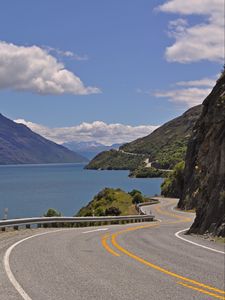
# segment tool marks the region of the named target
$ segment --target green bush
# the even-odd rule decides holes
[[[105,215],[108,216],[119,216],[121,213],[120,209],[116,207],[110,207],[105,210]]]
[[[133,198],[134,195],[138,193],[141,194],[142,194],[141,191],[134,189],[132,191],[127,194],[131,195]]]
[[[134,204],[138,204],[144,202],[144,199],[142,195],[143,194],[137,193],[133,196],[132,203]]]
[[[52,208],[49,208],[47,212],[47,213],[44,214],[45,217],[60,217],[61,215],[61,213],[56,210]]]

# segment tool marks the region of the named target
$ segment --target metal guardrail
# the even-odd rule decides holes
[[[14,219],[4,220],[0,221],[0,229],[4,232],[7,227],[12,227],[16,230],[18,230],[19,226],[26,226],[26,228],[30,228],[32,224],[33,225],[37,225],[38,227],[42,227],[42,225],[49,224],[57,224],[57,225],[61,224],[65,226],[65,224],[67,224],[80,225],[89,223],[90,224],[97,224],[95,223],[102,225],[111,224],[117,222],[142,222],[153,221],[155,216],[151,215],[131,215],[129,216],[112,216],[90,217],[39,217],[18,219]]]
[[[145,213],[142,209],[143,206],[148,206],[159,203],[159,200],[154,198],[150,198],[150,201],[137,204],[136,203],[136,208],[139,213],[139,214],[144,215],[145,215]]]

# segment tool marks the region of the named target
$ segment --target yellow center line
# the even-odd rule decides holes
[[[182,222],[187,222],[192,221],[192,219],[188,217],[183,218],[185,217],[178,215],[177,215],[173,213],[171,213],[161,209],[162,208],[161,206],[157,206],[156,208],[155,206],[155,211],[163,215],[171,216],[178,219],[182,220]]]
[[[123,253],[141,263],[161,272],[165,274],[179,279],[207,289],[218,293],[225,294],[225,291],[219,289],[202,283],[183,276],[170,271],[165,269],[146,260],[130,252],[118,244],[115,238],[123,233],[130,231],[133,231],[139,229],[144,228],[144,226],[143,227],[133,228],[129,228],[125,231],[123,231],[117,232],[111,235],[111,241],[113,246]],[[151,226],[145,226],[146,227],[150,227],[157,226],[159,225],[155,225]]]
[[[108,233],[107,235],[103,236],[101,242],[102,242],[102,246],[110,253],[115,256],[119,257],[121,255],[116,252],[108,245],[107,240],[109,237]]]
[[[101,241],[102,245],[107,251],[115,256],[119,256],[121,255],[116,252],[108,245],[107,240],[110,236],[110,234],[107,234],[103,236]],[[159,222],[156,222],[156,224],[146,225],[137,226],[126,229],[122,231],[120,231],[120,233],[124,233],[131,230],[136,230],[148,227],[158,226],[159,224]]]
[[[181,275],[175,273],[159,266],[152,263],[138,256],[119,245],[116,239],[121,234],[145,228],[156,227],[161,225],[162,223],[157,222],[150,225],[144,225],[140,226],[130,227],[124,230],[111,234],[111,242],[113,246],[121,252],[135,260],[154,269],[172,277],[174,277],[183,281],[187,283],[178,282],[178,284],[182,285],[189,288],[211,296],[216,298],[225,300],[225,297],[219,294],[225,294],[225,291],[205,284]],[[165,211],[161,209],[161,206],[159,206],[154,209],[158,212],[164,215],[174,216],[172,217],[179,219],[178,221],[173,221],[163,222],[163,224],[173,224],[183,222],[188,222],[192,220],[191,218],[181,216],[171,213]],[[102,244],[106,250],[116,256],[121,256],[110,248],[106,241],[110,236],[109,234],[102,238]],[[187,284],[190,283],[197,287]],[[212,292],[219,293],[215,294]],[[202,288],[207,289],[203,290]]]
[[[211,296],[216,298],[225,300],[225,297],[223,296],[218,295],[207,291],[193,286],[187,284],[182,282],[176,282],[179,284],[185,287],[189,288],[193,290],[199,291],[200,292]]]

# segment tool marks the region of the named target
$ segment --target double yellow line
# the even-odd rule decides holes
[[[117,236],[133,231],[145,228],[156,227],[160,226],[160,222],[156,222],[156,223],[149,225],[130,227],[124,230],[111,234],[104,235],[102,238],[102,244],[105,249],[114,256],[119,257],[121,253],[126,255],[135,260],[149,267],[167,275],[175,278],[179,280],[176,283],[192,290],[197,291],[215,298],[225,300],[225,291],[205,284],[173,272],[154,264],[138,256],[122,247],[117,241]],[[119,252],[119,253],[113,250],[110,246],[109,241]],[[187,218],[183,218],[184,222],[188,221]],[[178,218],[177,214],[172,216]],[[177,223],[175,222],[167,222],[170,223]],[[167,214],[164,211],[163,214]],[[179,215],[179,220],[181,217]]]

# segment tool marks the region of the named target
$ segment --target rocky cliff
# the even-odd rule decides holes
[[[194,128],[193,134],[189,142],[187,152],[185,163],[184,178],[184,186],[181,198],[177,207],[184,209],[191,209],[196,208],[196,218],[189,232],[202,234],[208,232],[218,235],[225,236],[225,73],[223,73],[210,94],[203,103],[203,110],[201,115]]]

